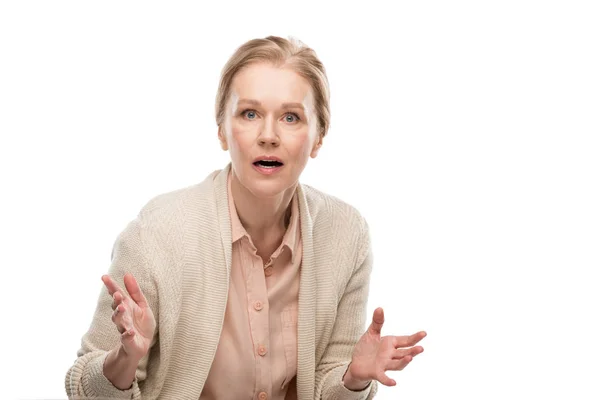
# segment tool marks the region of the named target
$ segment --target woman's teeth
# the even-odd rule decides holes
[[[275,161],[259,161],[253,164],[263,168],[274,168],[282,166],[283,164],[279,162]]]

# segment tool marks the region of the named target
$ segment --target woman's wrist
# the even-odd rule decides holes
[[[367,388],[371,382],[371,380],[359,380],[353,377],[350,368],[351,363],[350,363],[342,379],[344,386],[348,389],[354,391],[361,391]]]
[[[127,355],[121,346],[119,346],[110,351],[105,360],[103,367],[103,374],[117,389],[126,390],[130,388],[135,379],[136,370],[140,359]]]

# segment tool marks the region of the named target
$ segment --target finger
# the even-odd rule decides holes
[[[387,376],[383,370],[380,374],[378,374],[376,379],[381,383],[386,386],[394,386],[396,385],[396,381]]]
[[[119,292],[115,292],[113,296],[113,301],[111,305],[111,307],[114,311],[115,310],[117,306],[123,302],[123,297],[121,293]]]
[[[131,298],[137,303],[140,308],[147,308],[147,303],[146,299],[141,290],[135,278],[131,274],[127,273],[124,277],[125,286]]]
[[[412,360],[412,356],[408,355],[400,359],[389,360],[387,364],[385,369],[388,370],[400,371],[404,369]]]
[[[415,346],[415,347],[408,348],[406,349],[402,348],[398,349],[395,349],[392,356],[392,359],[396,359],[398,360],[406,356],[410,356],[414,357],[424,351],[423,347],[419,346]]]
[[[408,347],[413,346],[415,345],[427,335],[426,332],[422,331],[409,336],[395,336],[394,341],[394,346],[395,348],[404,347]]]
[[[121,290],[114,280],[108,275],[103,275],[101,279],[105,285],[108,290],[108,292],[112,297],[115,292],[120,292]]]
[[[123,343],[127,343],[132,342],[135,336],[135,332],[134,329],[128,329],[130,330],[125,330],[122,332],[121,333],[121,338]]]
[[[124,325],[124,321],[123,321],[125,313],[124,305],[119,305],[113,312],[111,318],[111,319],[116,326],[118,331],[122,334],[126,329]]]
[[[382,308],[378,307],[374,312],[372,322],[370,326],[369,325],[369,330],[374,334],[381,334],[381,330],[384,322],[384,312]]]

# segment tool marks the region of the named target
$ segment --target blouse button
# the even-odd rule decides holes
[[[254,306],[255,310],[259,311],[262,310],[263,306],[262,302],[260,301],[256,301],[254,304]]]
[[[273,267],[270,266],[266,268],[265,269],[264,271],[266,276],[271,276],[273,273]]]
[[[264,392],[260,392],[258,396],[258,399],[262,400],[266,400],[268,396],[267,397],[267,393],[263,391]]]
[[[262,345],[261,344],[258,348],[258,354],[261,356],[265,356],[266,352],[267,354],[267,348]]]

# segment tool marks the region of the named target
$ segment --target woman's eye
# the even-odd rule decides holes
[[[300,119],[297,114],[291,113],[289,114],[287,114],[285,118],[286,122],[291,123],[295,122]]]
[[[242,112],[242,115],[244,115],[249,119],[255,119],[256,115],[256,113],[254,111],[250,110],[246,110]]]

